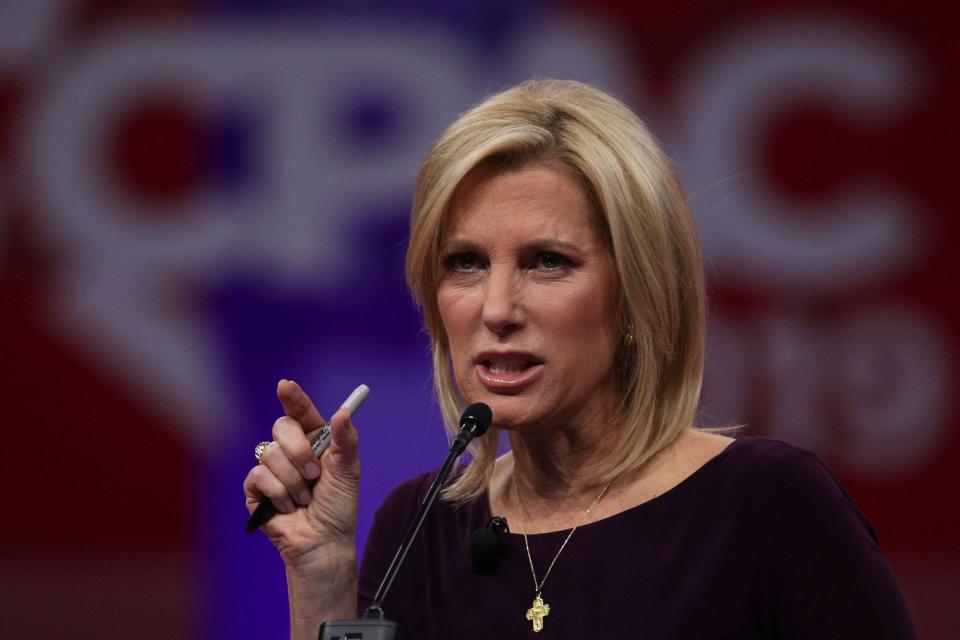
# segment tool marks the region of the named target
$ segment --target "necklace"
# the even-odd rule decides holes
[[[526,532],[522,532],[526,551],[535,588],[534,598],[531,608],[527,610],[525,616],[526,620],[531,621],[534,632],[539,632],[543,630],[543,620],[550,612],[550,606],[543,601],[542,594],[542,589],[554,566],[576,530],[589,515],[592,510],[600,501],[615,480],[615,477],[607,483],[568,534],[550,563],[542,579],[538,580],[534,566]],[[529,513],[520,495],[516,473],[514,473],[514,485],[518,503],[525,516],[529,518]]]

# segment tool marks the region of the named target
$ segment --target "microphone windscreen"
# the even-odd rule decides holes
[[[463,413],[460,421],[461,429],[464,425],[471,424],[475,425],[472,429],[474,437],[482,436],[489,428],[492,421],[492,411],[489,406],[481,402],[470,405]]]
[[[486,527],[475,530],[471,536],[468,552],[470,564],[474,571],[481,572],[489,571],[495,568],[498,562],[500,553],[500,542],[497,533]]]

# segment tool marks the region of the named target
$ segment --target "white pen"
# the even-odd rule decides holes
[[[366,399],[369,394],[370,390],[368,386],[361,384],[349,395],[340,408],[346,408],[351,418]],[[328,447],[331,441],[331,430],[329,420],[321,429],[313,439],[310,444],[317,459]]]
[[[270,499],[264,498],[260,502],[247,521],[245,527],[246,531],[251,532],[256,530],[272,518],[278,511]],[[351,418],[369,395],[370,389],[362,383],[349,395],[340,408],[347,408]],[[314,438],[311,443],[312,450],[317,458],[329,447],[332,436],[329,420]]]

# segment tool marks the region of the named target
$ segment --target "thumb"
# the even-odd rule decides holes
[[[341,408],[330,418],[331,436],[331,445],[325,457],[329,457],[335,473],[339,472],[354,476],[359,475],[358,442],[358,433],[351,420],[349,409]]]

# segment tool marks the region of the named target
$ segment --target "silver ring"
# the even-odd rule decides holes
[[[262,459],[265,452],[268,447],[274,443],[271,441],[265,441],[257,444],[254,449],[254,455],[258,464],[264,464]]]

